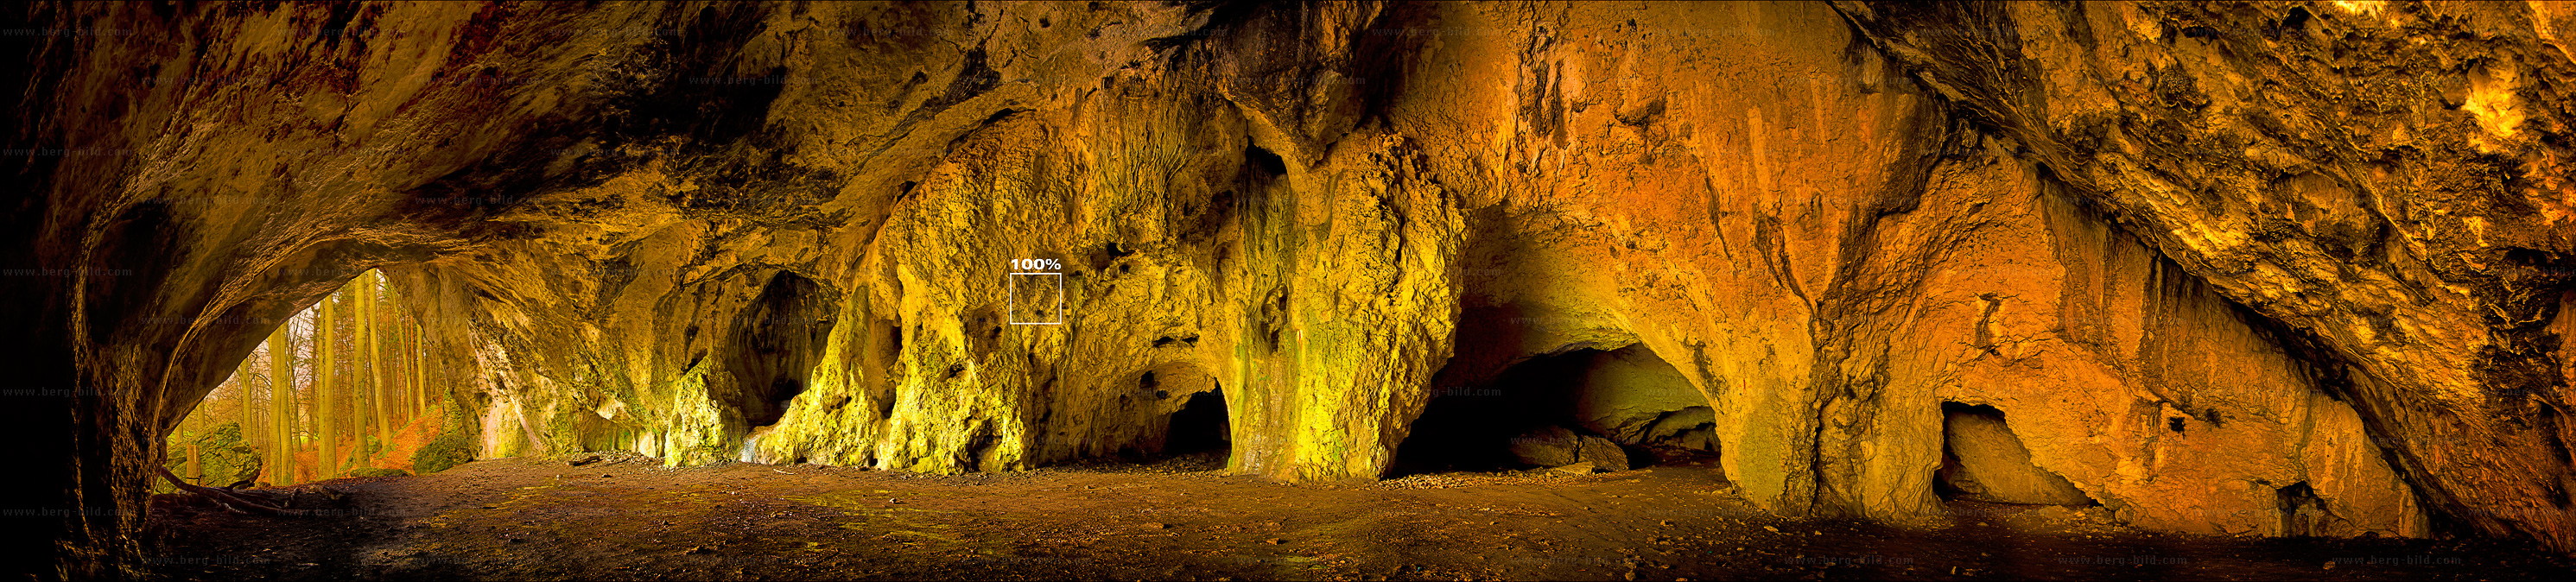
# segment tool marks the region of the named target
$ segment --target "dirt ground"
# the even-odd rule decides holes
[[[1149,464],[1064,467],[1021,473],[938,476],[817,466],[740,464],[672,469],[641,457],[611,454],[577,467],[565,459],[488,459],[427,476],[344,479],[303,486],[295,507],[326,510],[321,518],[235,515],[183,495],[156,496],[149,534],[160,546],[155,573],[177,580],[728,579],[824,580],[863,579],[1485,580],[1966,579],[2495,580],[2558,579],[2576,562],[2526,545],[2488,541],[2241,539],[2144,534],[2108,524],[2098,512],[1953,503],[1950,523],[1911,530],[1864,523],[1780,519],[1749,508],[1708,464],[1666,466],[1588,476],[1535,472],[1443,473],[1364,483],[1297,486],[1219,474],[1213,456]]]

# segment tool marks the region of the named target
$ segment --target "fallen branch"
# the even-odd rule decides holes
[[[157,467],[159,474],[183,491],[196,494],[214,501],[220,506],[235,513],[256,513],[281,516],[296,516],[305,515],[309,512],[281,508],[256,502],[223,489],[196,485],[187,483],[174,475],[165,467]]]

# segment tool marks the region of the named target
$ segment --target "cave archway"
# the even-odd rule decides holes
[[[311,304],[278,319],[263,337],[165,433],[163,466],[182,481],[211,487],[232,484],[285,486],[348,476],[382,476],[446,468],[420,458],[443,431],[447,405],[429,355],[433,329],[406,305],[421,302],[413,288],[379,270],[365,270]],[[156,479],[154,491],[172,491],[172,484]]]
[[[806,389],[809,371],[818,360],[833,326],[833,298],[830,288],[789,271],[776,273],[737,319],[728,355],[736,382],[734,391],[721,402],[732,407],[747,429],[773,425],[783,416],[789,403]]]
[[[1399,448],[1390,476],[1445,471],[1489,471],[1590,463],[1598,470],[1621,470],[1639,466],[1714,458],[1717,453],[1714,413],[1703,396],[1677,370],[1640,343],[1610,350],[1586,348],[1529,357],[1504,369],[1487,383],[1435,387],[1433,397]]]

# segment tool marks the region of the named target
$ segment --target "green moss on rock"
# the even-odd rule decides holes
[[[476,436],[473,420],[460,412],[458,407],[452,404],[442,407],[444,411],[441,432],[437,437],[416,452],[413,461],[413,468],[422,474],[438,472],[466,462],[474,460]]]
[[[173,474],[196,483],[211,486],[222,486],[241,481],[257,479],[262,470],[263,460],[257,449],[243,440],[239,423],[226,423],[191,440],[185,441],[174,439],[168,443],[168,453],[165,463]],[[188,453],[190,444],[196,445],[201,465],[198,471],[190,471]],[[158,483],[156,489],[162,491],[172,490],[164,483]]]

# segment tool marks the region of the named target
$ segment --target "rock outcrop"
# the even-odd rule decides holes
[[[1578,467],[1570,472],[1589,473],[1596,471],[1622,471],[1631,468],[1627,454],[1618,443],[1603,437],[1578,433],[1561,426],[1549,425],[1512,439],[1509,445],[1510,454],[1520,463],[1540,467]]]
[[[238,482],[256,480],[261,476],[264,460],[257,449],[246,444],[237,423],[226,423],[187,442],[196,456],[192,467],[188,451],[173,451],[164,465],[175,475],[187,479],[193,484],[214,487],[226,487]],[[176,491],[176,487],[156,482],[154,490],[158,492]]]
[[[1163,451],[1194,394],[1221,394],[1231,471],[1300,481],[1378,478],[1435,396],[1491,385],[1516,363],[1586,349],[1610,351],[1664,390],[1654,403],[1595,402],[1589,428],[1632,442],[1703,442],[1750,500],[1778,512],[1916,522],[1938,514],[1945,403],[1991,407],[2010,419],[2031,464],[2142,528],[2210,534],[2483,533],[2576,548],[2562,305],[2576,296],[2565,174],[2569,12],[2554,4],[1261,3],[37,5],[11,9],[7,50],[14,115],[0,169],[24,193],[1,218],[9,329],[29,330],[0,357],[40,394],[0,416],[41,450],[12,491],[61,515],[0,541],[31,548],[12,568],[78,578],[119,576],[143,551],[130,533],[164,434],[281,320],[368,268],[385,270],[437,343],[453,415],[421,471],[461,458],[627,449],[679,463],[796,461],[929,472],[1004,471],[1088,457]]]

